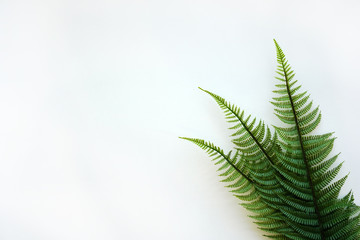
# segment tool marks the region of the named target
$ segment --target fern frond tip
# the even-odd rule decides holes
[[[186,137],[177,137],[184,140],[186,140],[190,141],[194,140],[194,139]]]
[[[200,87],[197,88],[204,92],[209,94],[211,93],[207,90]]]
[[[273,39],[274,43],[275,43],[276,47],[279,47],[279,45],[277,41],[275,40],[277,39]]]

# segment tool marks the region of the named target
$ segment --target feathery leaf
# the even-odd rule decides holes
[[[266,237],[274,239],[292,239],[337,240],[360,239],[360,207],[355,204],[353,196],[351,192],[342,198],[338,197],[342,187],[345,183],[347,176],[337,179],[342,164],[336,164],[338,155],[328,158],[335,140],[331,133],[319,135],[310,135],[321,121],[321,113],[318,107],[313,108],[313,103],[307,91],[302,91],[298,81],[294,79],[295,74],[278,43],[274,40],[277,56],[277,74],[276,79],[281,82],[276,84],[273,92],[277,94],[271,102],[274,106],[275,115],[283,122],[284,126],[274,126],[274,135],[264,122],[248,115],[243,110],[208,90],[200,89],[211,96],[223,111],[227,120],[232,125],[229,129],[233,131],[231,137],[234,144],[233,155],[231,151],[227,154],[220,148],[211,143],[200,139],[190,138],[181,138],[196,144],[208,153],[219,167],[220,175],[237,198],[242,201],[241,205],[253,213],[252,217],[259,228],[268,232]]]

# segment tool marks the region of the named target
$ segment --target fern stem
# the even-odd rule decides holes
[[[239,169],[237,168],[225,154],[222,153],[224,152],[219,151],[215,148],[209,147],[213,150],[219,153],[233,168],[237,171],[246,179],[253,184],[254,184],[254,181],[252,180],[247,176]]]
[[[201,140],[202,142],[200,143],[195,139],[184,137],[178,137],[181,139],[187,140],[192,142],[200,146],[201,145],[216,152],[224,158],[230,165],[246,179],[253,184],[255,184],[253,180],[252,180],[232,163],[230,159],[221,151],[215,147],[212,146],[212,144],[207,144],[205,141]]]
[[[314,186],[313,181],[310,174],[310,167],[306,155],[299,123],[298,124],[298,119],[297,114],[291,94],[290,88],[289,85],[289,81],[287,72],[285,68],[284,58],[281,55],[279,51],[279,46],[275,40],[274,40],[277,47],[280,58],[281,64],[283,69],[287,92],[291,105],[292,111],[294,115],[294,118],[301,149],[302,154],[306,169],[307,177],[311,190],[316,215],[317,215],[320,231],[321,236],[321,240],[325,240],[323,225],[321,220],[321,216],[318,204],[315,190]]]
[[[255,136],[252,133],[243,121],[236,112],[234,112],[232,108],[228,107],[224,102],[221,103],[235,116],[242,125],[247,132],[248,132],[250,136],[255,142],[266,157],[271,163],[273,166],[274,164],[272,160],[261,144],[259,142]],[[199,89],[209,94],[213,97],[218,101],[217,96],[210,92],[199,87]]]

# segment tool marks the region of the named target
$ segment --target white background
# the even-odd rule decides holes
[[[275,63],[275,51],[272,39],[276,38],[285,52],[305,90],[309,90],[315,103],[320,105],[323,115],[319,133],[335,131],[336,141],[333,154],[342,151],[339,161],[345,161],[341,175],[351,172],[345,188],[354,190],[356,201],[360,205],[359,114],[360,1],[292,1],[266,0],[208,1],[202,0],[104,1],[27,1],[1,0],[0,8],[0,239],[7,240],[121,239],[132,240],[150,239],[203,240],[264,239],[237,200],[224,187],[207,155],[194,145],[179,139],[178,136],[198,137],[213,141],[227,150],[231,147],[228,136],[230,132],[221,111],[210,97],[198,90],[199,86],[215,92],[271,124],[278,124],[269,101],[273,96]]]

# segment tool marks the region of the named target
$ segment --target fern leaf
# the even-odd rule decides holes
[[[274,39],[277,52],[278,74],[277,78],[282,84],[276,85],[278,89],[276,91],[280,96],[274,99],[275,112],[281,121],[288,125],[288,127],[276,128],[277,133],[281,136],[281,143],[282,149],[276,153],[283,163],[277,168],[283,177],[279,181],[288,191],[289,199],[297,199],[297,205],[292,204],[292,202],[285,200],[289,208],[284,214],[288,219],[294,222],[294,229],[301,234],[304,239],[346,239],[345,236],[350,236],[354,231],[359,232],[358,229],[350,228],[347,230],[343,230],[341,235],[333,233],[332,228],[342,224],[345,221],[349,221],[349,214],[353,214],[351,210],[347,210],[349,206],[345,204],[341,204],[337,210],[329,212],[327,209],[327,202],[337,202],[339,193],[343,184],[345,183],[346,177],[342,178],[334,183],[331,183],[337,175],[341,167],[341,163],[332,169],[328,170],[334,163],[336,157],[325,160],[331,151],[333,146],[334,138],[329,138],[330,134],[319,136],[312,136],[308,135],[319,125],[321,118],[321,114],[318,107],[312,108],[313,103],[310,99],[310,95],[305,92],[301,92],[301,87],[294,78],[295,75],[282,50]],[[295,206],[306,206],[310,207],[304,215],[304,211]]]
[[[229,183],[227,187],[232,188],[231,192],[240,200],[247,203],[240,204],[248,210],[254,213],[251,217],[258,220],[257,223],[261,229],[271,233],[275,233],[279,236],[285,237],[282,232],[291,230],[287,224],[280,219],[274,220],[274,216],[278,215],[280,212],[272,207],[274,204],[274,196],[276,192],[272,191],[265,193],[266,188],[261,184],[269,184],[269,182],[274,177],[272,176],[266,181],[263,177],[259,177],[260,181],[255,181],[248,172],[249,170],[245,163],[246,158],[237,151],[232,157],[230,152],[226,155],[223,150],[212,143],[200,139],[180,137],[181,138],[189,141],[197,145],[208,153],[212,157],[215,164],[219,166],[218,170],[222,172],[220,176],[225,178],[221,181]],[[270,226],[264,223],[269,221],[274,221]]]
[[[275,107],[275,115],[283,122],[285,126],[273,126],[275,130],[274,135],[263,121],[246,114],[242,109],[228,102],[223,98],[209,91],[199,88],[214,99],[223,111],[228,122],[232,124],[230,128],[233,132],[231,136],[234,146],[234,156],[231,151],[225,155],[223,150],[211,143],[200,139],[188,138],[182,138],[194,143],[206,151],[218,166],[222,182],[226,182],[234,195],[242,201],[241,205],[254,214],[250,217],[254,219],[259,228],[270,233],[264,236],[272,239],[317,240],[347,240],[360,238],[360,207],[354,203],[354,198],[351,192],[339,199],[339,194],[347,178],[347,175],[335,181],[343,163],[336,164],[338,155],[328,158],[332,150],[335,139],[331,133],[319,135],[310,135],[321,121],[321,113],[318,107],[313,107],[313,103],[307,91],[303,91],[295,78],[295,74],[278,43],[274,40],[276,48],[278,66],[276,79],[281,82],[275,85],[277,89],[272,91],[278,95],[271,102]]]

